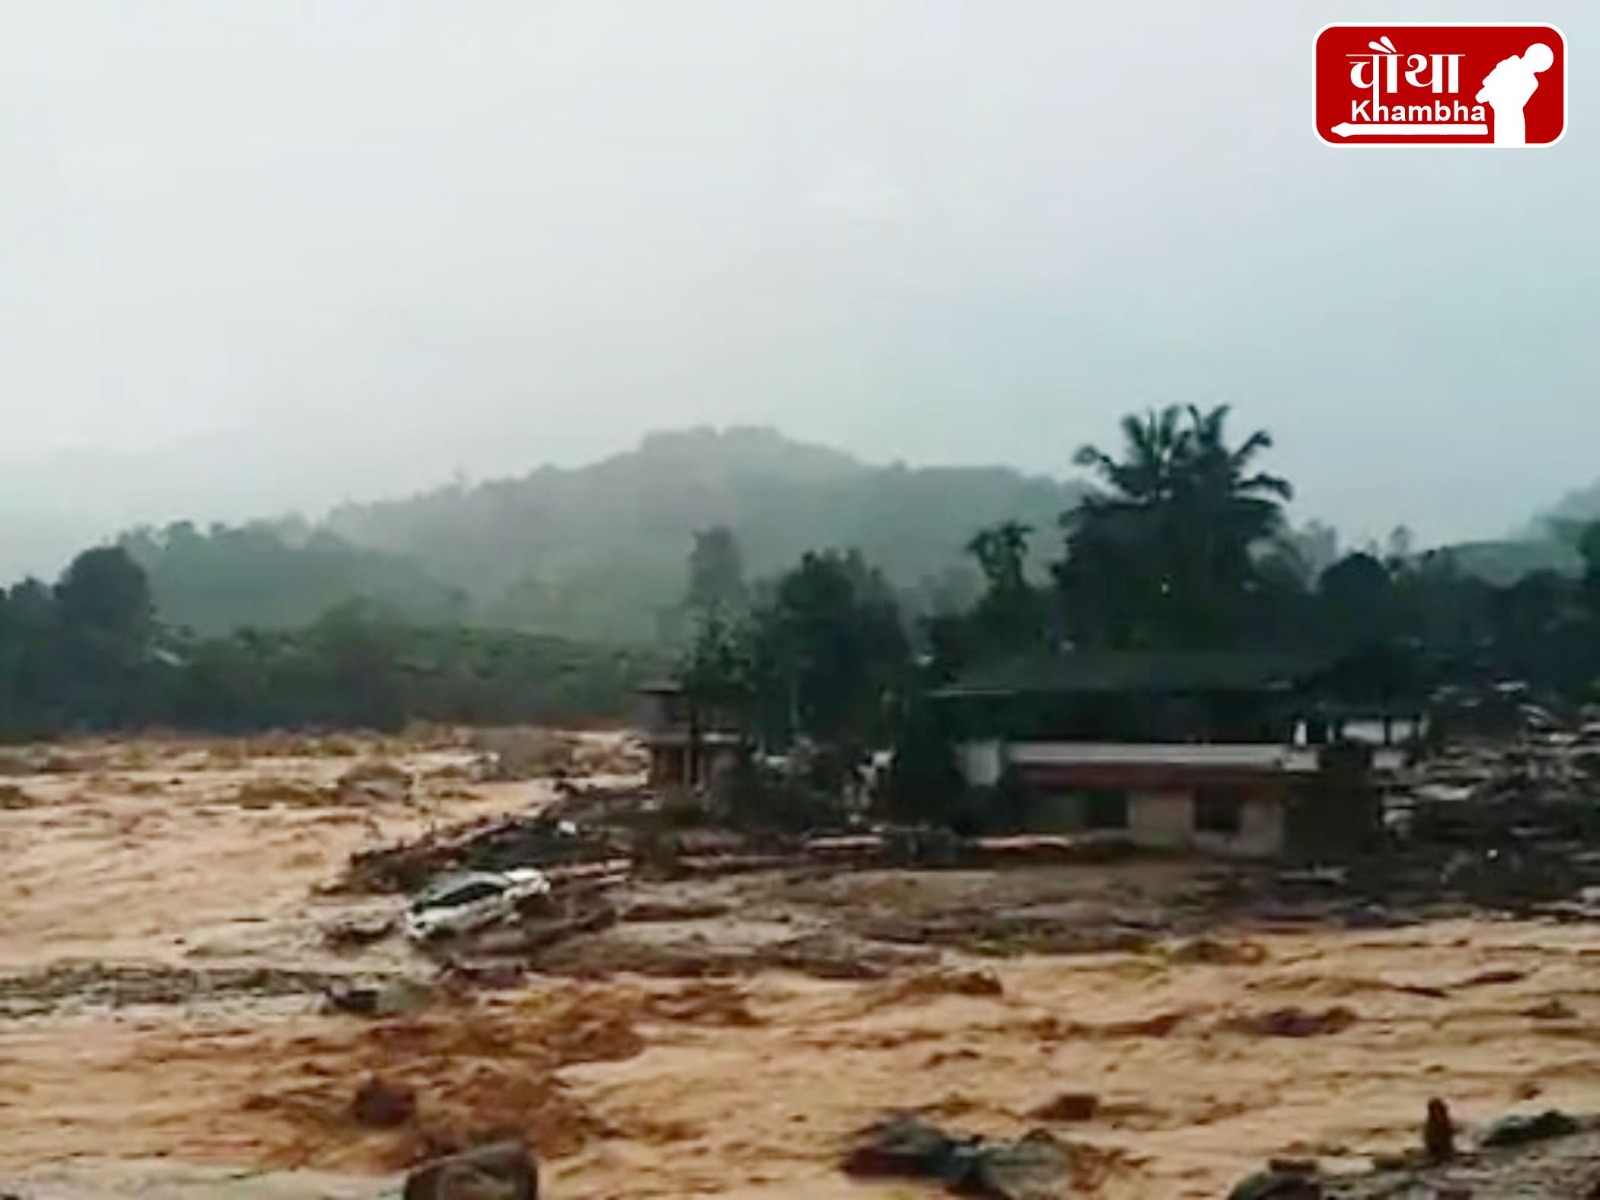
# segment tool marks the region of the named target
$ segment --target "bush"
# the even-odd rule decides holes
[[[842,794],[817,788],[803,780],[787,777],[746,760],[724,772],[713,786],[713,802],[716,810],[730,827],[744,831],[793,833],[842,828],[848,823],[848,811]]]
[[[993,791],[988,822],[993,832],[1015,833],[1028,829],[1033,815],[1033,795],[1015,768],[1007,765]]]
[[[686,830],[704,828],[712,824],[715,814],[707,800],[695,792],[687,790],[674,790],[663,798],[659,809],[660,827],[671,830]]]

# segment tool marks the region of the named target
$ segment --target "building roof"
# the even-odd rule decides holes
[[[635,692],[641,695],[672,695],[681,694],[684,690],[680,682],[668,679],[648,681],[637,686]]]
[[[1287,690],[1310,679],[1328,666],[1325,661],[1307,656],[1234,652],[1157,651],[1082,651],[1050,655],[1035,655],[978,668],[935,694],[941,698],[1025,694],[1098,694],[1124,692],[1168,693],[1201,692],[1257,692]]]

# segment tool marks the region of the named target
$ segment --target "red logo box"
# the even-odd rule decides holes
[[[1558,142],[1565,132],[1567,103],[1566,41],[1559,29],[1548,25],[1508,24],[1394,24],[1376,25],[1328,25],[1318,33],[1315,48],[1316,127],[1321,140],[1336,145],[1540,146]]]

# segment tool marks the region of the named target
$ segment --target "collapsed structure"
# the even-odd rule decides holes
[[[737,758],[739,739],[726,715],[702,706],[692,706],[680,683],[668,680],[644,684],[637,691],[642,700],[639,727],[648,755],[647,783],[654,788],[686,787],[695,788],[705,786]]]

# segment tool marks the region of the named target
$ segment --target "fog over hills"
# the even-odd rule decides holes
[[[610,641],[655,638],[683,596],[687,557],[697,531],[723,524],[737,535],[751,580],[778,573],[810,548],[857,548],[924,607],[969,600],[975,578],[963,546],[982,525],[1017,518],[1039,529],[1041,551],[1055,547],[1057,518],[1079,495],[1079,485],[994,467],[920,467],[875,465],[762,428],[691,430],[650,435],[634,450],[578,468],[543,467],[522,476],[473,484],[461,481],[407,498],[336,506],[324,520],[278,519],[213,532],[202,522],[143,531],[125,540],[150,572],[162,613],[170,620],[211,631],[238,624],[291,625],[312,619],[327,605],[358,595],[385,600],[429,617],[447,616]]]
[[[151,454],[63,454],[32,469],[0,473],[0,565],[12,579],[31,573],[51,579],[77,550],[141,528],[128,542],[151,573],[165,619],[211,632],[240,625],[291,626],[349,598],[376,599],[428,618],[464,619],[614,641],[657,637],[681,596],[687,554],[696,531],[724,524],[738,535],[750,578],[770,577],[812,548],[857,547],[921,608],[970,599],[975,577],[961,547],[983,525],[1014,518],[1032,526],[1038,565],[1057,552],[1057,519],[1078,497],[1082,484],[997,466],[937,467],[877,464],[764,427],[702,428],[648,434],[634,449],[579,466],[550,466],[475,482],[461,476],[412,494],[384,497],[384,481],[405,470],[438,481],[438,463],[405,460],[376,446],[362,456],[340,458],[325,447],[263,442],[248,471],[231,469],[230,447],[212,438]],[[1543,565],[1572,570],[1577,554],[1543,519],[1600,516],[1594,490],[1579,489],[1528,521],[1513,535],[1496,530],[1462,549],[1462,564],[1501,582]],[[40,504],[64,479],[85,479],[71,509]],[[286,510],[270,503],[303,474],[305,501]]]

